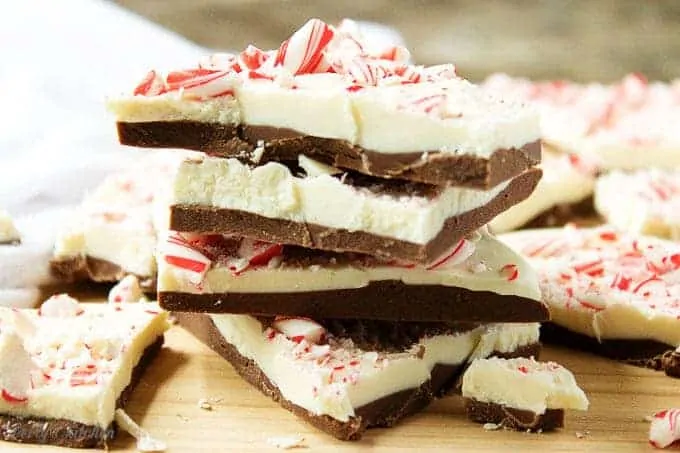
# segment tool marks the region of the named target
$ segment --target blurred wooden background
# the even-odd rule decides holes
[[[239,49],[252,42],[262,48],[273,48],[309,17],[317,17],[333,23],[344,17],[382,22],[401,30],[418,63],[454,62],[466,77],[479,79],[496,70],[536,78],[569,78],[582,81],[611,81],[631,71],[641,71],[653,79],[667,80],[680,77],[680,0],[436,0],[363,0],[352,1],[324,0],[117,0],[123,5],[205,46],[217,49]]]

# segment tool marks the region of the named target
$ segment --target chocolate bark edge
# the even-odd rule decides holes
[[[582,219],[586,219],[590,220],[597,217],[594,206],[594,197],[591,195],[582,200],[574,203],[567,203],[559,204],[539,214],[521,226],[514,229],[532,229],[564,226],[569,223],[573,223]]]
[[[89,256],[77,255],[64,257],[55,257],[51,259],[49,264],[51,274],[58,280],[64,283],[74,283],[86,281],[90,281],[98,283],[114,283],[120,281],[126,276],[132,274],[120,266],[109,261]],[[156,280],[155,276],[138,276],[140,281],[140,285],[145,293],[156,293]]]
[[[346,423],[328,416],[314,414],[284,398],[280,391],[254,362],[240,354],[236,348],[224,339],[210,317],[204,314],[174,312],[173,315],[180,325],[202,342],[229,362],[237,373],[246,381],[287,410],[319,429],[341,440],[349,441],[359,440],[367,428],[376,427],[391,427],[402,419],[423,409],[434,399],[449,392],[460,376],[465,364],[453,365],[437,364],[432,371],[430,379],[417,388],[407,389],[378,399],[355,410],[355,416],[349,418]],[[509,357],[518,357],[512,353],[504,353]]]
[[[453,185],[481,189],[488,189],[523,172],[539,163],[541,159],[541,143],[537,140],[519,148],[499,149],[493,152],[489,158],[463,154],[447,153],[436,150],[390,154],[367,150],[342,140],[307,136],[293,130],[263,126],[241,126],[193,121],[152,121],[148,122],[116,122],[120,144],[150,148],[180,148],[193,150],[223,157],[247,158],[259,143],[264,143],[264,151],[258,158],[256,164],[271,161],[297,160],[298,155],[302,154],[330,165],[380,177],[402,179],[437,185]]]
[[[592,353],[633,365],[652,369],[658,371],[664,371],[668,376],[680,378],[680,354],[675,351],[675,347],[654,340],[640,339],[605,339],[601,341],[583,334],[575,332],[551,322],[543,325],[541,331],[541,339],[547,342],[564,346]]]
[[[72,448],[91,448],[108,449],[108,443],[114,439],[117,432],[117,426],[114,422],[106,428],[63,419],[53,419],[37,417],[22,417],[6,414],[0,414],[0,440],[9,442],[38,444]],[[123,391],[117,401],[116,408],[124,408],[145,371],[162,347],[164,340],[162,335],[156,341],[146,348],[137,364],[133,369],[130,382]]]
[[[161,307],[169,311],[174,311],[222,314],[246,314],[260,316],[288,315],[312,318],[367,319],[394,321],[406,320],[424,322],[462,322],[485,323],[540,322],[547,321],[550,315],[547,306],[539,301],[518,296],[508,296],[486,291],[473,291],[458,287],[447,287],[436,285],[410,285],[396,280],[375,281],[361,288],[287,293],[227,293],[195,294],[178,292],[158,291],[158,301]]]
[[[526,410],[517,409],[504,406],[500,404],[484,402],[469,398],[464,398],[466,413],[469,419],[477,423],[492,423],[507,428],[523,431],[550,431],[564,427],[564,418],[565,414],[563,409],[547,409],[545,413],[539,414]]]
[[[426,264],[430,263],[443,255],[459,240],[486,224],[497,215],[525,199],[532,193],[542,175],[541,169],[530,169],[511,181],[508,186],[487,204],[447,219],[439,233],[426,244],[419,244],[359,231],[352,231],[293,221],[266,217],[244,211],[196,205],[171,205],[170,210],[170,229],[182,232],[216,233],[243,236],[272,243],[295,245],[303,247],[338,252],[353,252],[362,253],[386,259]]]

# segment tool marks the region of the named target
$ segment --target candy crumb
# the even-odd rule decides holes
[[[213,410],[213,406],[209,400],[204,398],[198,400],[198,406],[199,408],[207,411],[211,411]]]
[[[483,429],[488,431],[492,431],[500,429],[503,426],[500,424],[490,423],[486,423],[483,425]]]
[[[643,417],[643,421],[648,422],[652,422],[654,419],[653,415],[647,415]]]
[[[589,431],[585,431],[581,432],[582,431],[576,431],[575,434],[576,438],[581,439],[582,439],[589,435],[590,434]]]
[[[267,443],[277,448],[286,450],[290,449],[303,448],[307,448],[307,445],[303,442],[305,441],[304,437],[297,435],[292,436],[283,436],[271,437],[267,439]]]

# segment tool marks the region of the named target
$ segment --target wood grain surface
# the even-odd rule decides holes
[[[554,433],[532,434],[500,430],[488,431],[466,420],[459,398],[451,397],[437,401],[424,412],[408,419],[395,428],[370,430],[362,441],[351,443],[341,442],[312,428],[275,404],[239,378],[227,363],[180,328],[174,326],[166,337],[166,345],[136,390],[126,411],[147,430],[167,443],[169,453],[228,452],[253,452],[278,451],[267,442],[270,437],[302,435],[308,448],[300,451],[321,452],[354,452],[358,451],[385,452],[514,452],[529,451],[619,452],[654,451],[647,443],[648,422],[644,418],[656,410],[680,404],[679,382],[660,373],[621,364],[586,354],[546,346],[542,359],[556,361],[571,369],[590,398],[591,408],[587,413],[569,413],[566,428]],[[53,451],[68,451],[50,447],[28,446],[0,442],[0,452],[7,453]],[[136,452],[134,440],[122,432],[111,447],[113,451]],[[200,409],[198,403],[204,397],[212,403],[212,410]]]

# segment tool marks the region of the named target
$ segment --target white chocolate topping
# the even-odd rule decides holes
[[[13,364],[12,379],[22,379],[8,382],[0,378],[5,397],[0,400],[0,412],[17,416],[63,419],[106,428],[113,422],[117,399],[130,382],[132,372],[146,348],[155,342],[168,327],[167,313],[160,311],[156,303],[122,304],[76,304],[74,312],[68,312],[74,301],[63,294],[49,300],[42,310],[22,310],[0,309],[0,364]],[[26,374],[26,359],[30,362],[31,372]],[[22,391],[17,394],[18,384]]]
[[[610,227],[586,228],[581,229],[569,226],[562,229],[530,230],[503,235],[499,238],[525,256],[537,271],[544,302],[548,304],[553,322],[570,330],[599,339],[650,339],[675,347],[680,344],[680,250],[680,245],[651,237],[631,235],[614,230]]]
[[[462,396],[483,402],[497,404],[511,408],[529,411],[538,414],[544,414],[547,409],[566,409],[587,410],[589,403],[585,393],[578,386],[572,373],[560,365],[553,362],[539,362],[527,358],[505,359],[492,357],[474,360],[463,375],[462,384]]]
[[[597,210],[609,223],[622,230],[635,234],[647,234],[675,240],[680,239],[680,172],[675,170],[645,169],[626,173],[619,171],[613,171],[598,178],[595,193],[595,206]]]
[[[258,243],[259,251],[247,255],[231,256],[219,255],[221,237],[172,234],[168,241],[159,246],[159,272],[158,291],[173,291],[191,293],[223,293],[227,292],[248,293],[298,292],[358,288],[366,286],[373,281],[400,280],[407,284],[456,286],[475,291],[490,291],[506,295],[515,295],[536,300],[540,299],[535,272],[526,262],[510,249],[482,229],[479,234],[461,241],[451,254],[428,267],[376,262],[372,264],[357,262],[340,265],[298,267],[286,265],[284,247],[273,244]],[[216,255],[211,259],[204,254]]]

